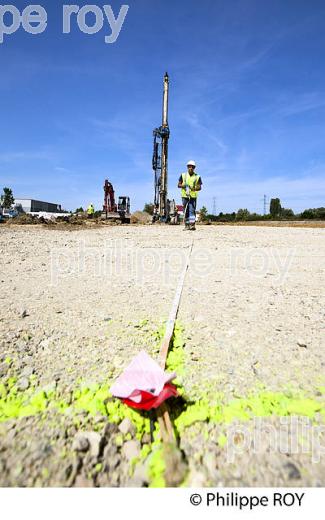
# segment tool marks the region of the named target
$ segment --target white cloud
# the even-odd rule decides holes
[[[52,158],[48,151],[16,151],[14,152],[6,152],[0,154],[0,162],[7,163],[12,163],[23,160],[23,161],[30,160],[41,159],[46,160]]]

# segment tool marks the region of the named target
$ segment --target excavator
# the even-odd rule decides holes
[[[178,214],[177,207],[174,200],[168,200],[168,143],[170,135],[168,120],[169,86],[169,77],[167,71],[164,77],[163,99],[162,118],[162,125],[153,131],[154,140],[152,166],[154,173],[154,203],[153,222],[161,222],[173,224],[177,224],[178,220]]]
[[[130,223],[131,214],[130,213],[130,198],[127,196],[120,196],[116,204],[115,197],[115,192],[112,183],[106,178],[104,185],[104,202],[102,215],[102,219],[108,220],[112,220],[123,223]]]

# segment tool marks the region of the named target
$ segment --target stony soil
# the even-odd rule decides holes
[[[66,400],[80,382],[103,384],[114,379],[141,348],[156,356],[160,347],[156,332],[169,314],[179,276],[193,240],[194,245],[178,317],[184,329],[185,370],[179,379],[188,401],[194,402],[207,394],[210,398],[221,393],[226,402],[263,388],[272,392],[283,392],[286,388],[323,403],[325,355],[324,346],[324,229],[314,229],[265,227],[199,226],[196,232],[184,232],[180,226],[113,226],[68,230],[27,225],[0,227],[1,274],[0,343],[0,379],[5,385],[14,377],[17,390],[23,392],[32,386],[58,391]],[[146,486],[150,484],[147,472],[148,459],[131,468],[132,460],[150,440],[147,433],[137,440],[133,423],[113,424],[100,414],[93,417],[82,411],[76,415],[60,414],[53,410],[43,414],[9,419],[0,423],[0,486]],[[264,486],[325,486],[325,442],[323,429],[318,442],[323,446],[318,462],[313,461],[311,451],[298,449],[294,453],[282,443],[270,447],[268,434],[263,434],[258,451],[250,444],[239,449],[240,435],[235,438],[234,457],[218,440],[230,425],[195,422],[180,435],[180,445],[188,467],[187,485]],[[284,427],[278,415],[263,419],[263,428],[285,437]],[[321,428],[325,418],[319,414],[314,418],[314,428]],[[253,421],[245,422],[246,435],[253,435]],[[289,440],[295,435],[289,430]]]

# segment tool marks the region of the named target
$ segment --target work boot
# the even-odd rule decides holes
[[[190,224],[185,224],[185,228],[183,229],[184,231],[189,230],[190,230]]]
[[[190,225],[189,229],[193,231],[196,230],[195,224],[190,224]]]

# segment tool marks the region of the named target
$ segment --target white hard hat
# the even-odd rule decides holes
[[[191,160],[187,162],[187,166],[191,166],[196,167],[196,165],[195,161]]]

